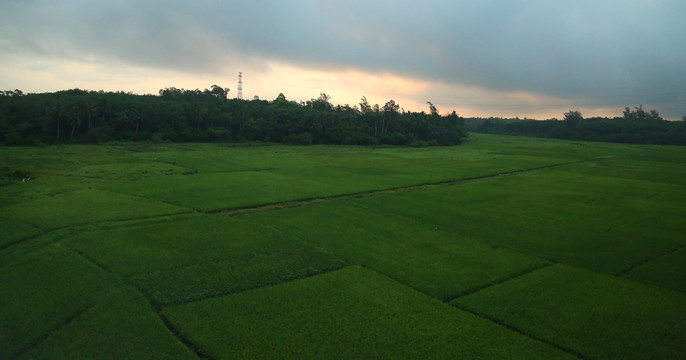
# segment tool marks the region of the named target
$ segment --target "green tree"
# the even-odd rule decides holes
[[[211,89],[210,93],[211,92],[212,96],[213,96],[221,100],[225,100],[227,99],[228,93],[230,90],[229,88],[223,88],[217,85],[212,85]]]
[[[287,100],[284,94],[283,93],[279,93],[277,97],[275,98],[274,102],[281,101],[287,101]]]
[[[658,110],[653,109],[647,112],[643,109],[642,105],[638,105],[640,106],[635,106],[633,110],[626,106],[624,112],[623,110],[623,115],[626,120],[663,120],[663,118],[659,116]]]
[[[373,111],[372,107],[368,102],[365,96],[362,96],[360,106],[360,111],[362,114],[366,114],[371,112]]]
[[[388,132],[389,125],[398,118],[399,105],[395,103],[395,101],[391,99],[383,107],[384,115],[382,119],[381,134],[385,136]]]
[[[573,127],[582,123],[584,119],[583,118],[582,114],[578,111],[574,110],[574,111],[570,110],[569,112],[564,113],[564,117],[565,125],[569,127]]]
[[[428,106],[429,104],[430,114],[434,116],[438,116],[439,114],[437,108],[429,101],[427,101]]]
[[[256,100],[223,99],[227,90],[213,84],[212,90],[187,90],[171,87],[159,90],[159,96],[133,94],[121,92],[87,91],[75,89],[43,94],[24,94],[18,91],[5,91],[0,94],[0,141],[8,145],[54,143],[67,139],[72,142],[99,142],[111,140],[229,141],[242,141],[255,140],[299,143],[368,144],[452,144],[460,126],[456,121],[447,121],[447,117],[400,111],[400,106],[391,99],[381,110],[378,104],[372,105],[362,96],[361,109],[347,105],[332,106],[329,94],[324,93],[308,102],[287,101],[281,93],[274,102]]]
[[[79,128],[82,123],[82,121],[79,113],[79,109],[74,105],[72,105],[67,111],[68,120],[72,128],[70,135],[70,142],[73,138],[75,133],[75,131],[78,126]]]

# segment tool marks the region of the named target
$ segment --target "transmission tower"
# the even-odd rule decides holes
[[[237,97],[238,99],[242,99],[242,72],[239,72],[238,79]]]

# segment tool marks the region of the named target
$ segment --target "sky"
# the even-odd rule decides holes
[[[420,1],[328,0],[258,0],[248,1],[190,0],[0,0],[0,90],[20,89],[26,93],[51,92],[73,88],[153,94],[166,87],[204,89],[216,85],[230,88],[229,97],[237,97],[238,72],[243,72],[243,98],[272,100],[282,93],[290,100],[306,101],[326,92],[334,104],[358,105],[362,96],[381,106],[392,99],[407,111],[428,111],[429,100],[444,114],[454,110],[466,117],[562,118],[565,111],[578,110],[585,116],[621,116],[623,108],[641,105],[647,109],[656,109],[664,118],[680,120],[686,113],[686,0],[424,0]]]

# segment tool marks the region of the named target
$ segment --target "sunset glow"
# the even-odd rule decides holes
[[[1,3],[0,8],[0,90],[20,89],[25,92],[49,92],[73,88],[153,94],[166,87],[201,89],[217,84],[232,89],[228,96],[235,96],[238,71],[244,73],[244,98],[274,99],[281,92],[294,101],[306,101],[327,92],[334,104],[357,105],[362,97],[381,105],[392,98],[406,110],[425,111],[429,100],[443,112],[457,111],[464,116],[552,118],[574,108],[589,116],[618,116],[624,107],[639,105],[658,109],[666,118],[679,119],[686,113],[686,48],[682,45],[686,28],[680,16],[686,13],[684,2],[628,2],[618,9],[613,2],[556,3],[532,1],[499,1],[469,5],[437,1],[425,4],[380,2],[364,3],[313,3],[305,1],[265,4],[234,2],[164,2],[164,9],[160,4],[119,1],[85,2],[41,1]]]

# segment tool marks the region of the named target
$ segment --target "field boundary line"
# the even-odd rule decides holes
[[[303,280],[341,270],[351,266],[355,266],[358,264],[353,264],[345,263],[343,266],[334,268],[328,268],[316,273],[306,275],[292,278],[287,280],[264,284],[253,287],[241,289],[231,290],[214,294],[201,298],[167,304],[161,304],[160,309],[165,307],[178,306],[195,303],[206,300],[252,291],[264,288],[272,287],[284,284],[287,284],[294,281]],[[137,288],[138,292],[142,292],[141,290]]]
[[[116,191],[108,189],[94,189],[101,191],[116,194],[129,196],[147,200],[148,201],[170,205],[176,207],[188,209],[190,212],[203,213],[204,211],[189,206],[177,204],[172,202],[167,201],[142,195],[120,191]]]
[[[133,283],[131,282],[129,278],[119,274],[109,269],[105,266],[78,249],[72,248],[73,251],[94,265],[111,274],[121,281],[122,285],[128,286],[137,292],[141,294],[143,298],[147,301],[152,310],[162,322],[170,333],[185,346],[197,356],[201,359],[213,359],[206,351],[194,343],[186,336],[176,328],[162,312],[163,307],[180,305],[202,301],[208,299],[255,290],[266,287],[275,286],[293,281],[310,278],[316,276],[335,271],[351,266],[347,263],[343,266],[336,268],[331,268],[321,272],[307,276],[290,279],[286,281],[264,285],[248,289],[244,289],[237,291],[231,291],[224,294],[213,296],[209,296],[204,298],[191,301],[165,305],[157,304],[148,297],[146,293]]]
[[[214,358],[210,356],[207,352],[195,344],[168,319],[165,315],[158,311],[157,314],[160,319],[163,323],[165,327],[169,330],[174,337],[195,354],[198,358],[203,359],[213,360]]]
[[[589,357],[579,352],[562,345],[557,344],[550,341],[549,340],[530,333],[513,325],[509,324],[502,320],[458,304],[449,304],[457,309],[470,313],[478,317],[492,322],[507,329],[525,336],[533,340],[543,343],[566,353],[574,356],[582,360],[591,360]]]
[[[165,327],[170,333],[175,338],[179,341],[198,357],[202,359],[212,359],[205,352],[196,345],[191,342],[176,329],[164,316],[161,312],[161,307],[156,306],[146,294],[133,284],[124,276],[111,270],[85,253],[75,248],[70,249],[93,265],[115,276],[123,285],[128,286],[141,295],[146,301],[150,307],[152,312],[161,320]]]
[[[62,240],[69,235],[69,230],[87,227],[93,227],[96,229],[90,231],[99,231],[139,226],[148,224],[163,223],[169,221],[173,221],[167,219],[183,218],[202,214],[196,211],[190,211],[181,213],[167,214],[139,217],[134,217],[122,219],[113,219],[82,223],[47,229],[40,229],[41,232],[24,237],[0,246],[0,258],[4,253],[12,248],[26,244],[33,240],[56,233],[63,232],[67,232],[50,241],[26,246],[32,246],[34,251],[50,244],[56,243]],[[0,260],[0,269],[6,265]],[[140,220],[140,223],[126,224],[129,222],[135,222]]]
[[[93,231],[103,231],[124,228],[129,228],[146,225],[163,223],[171,221],[177,221],[190,219],[194,216],[200,215],[196,212],[186,212],[182,213],[168,214],[128,218],[124,219],[104,220],[90,223],[86,223],[67,227],[62,229],[67,229],[91,226],[95,228]]]
[[[425,292],[390,275],[380,270],[370,267],[367,265],[353,260],[348,257],[341,254],[337,254],[334,250],[330,250],[330,253],[337,258],[342,260],[345,265],[337,269],[330,270],[334,271],[353,266],[357,266],[373,272],[377,273],[413,290],[440,301],[438,298]],[[270,229],[291,237],[304,244],[313,247],[317,247],[319,246],[297,235],[287,232],[282,229],[264,224],[259,225],[265,228]]]
[[[457,304],[451,304],[447,301],[442,301],[434,296],[430,295],[423,291],[417,288],[375,269],[362,264],[354,264],[351,266],[358,266],[370,271],[374,272],[391,280],[403,286],[413,290],[423,295],[441,302],[456,309],[464,311],[483,319],[487,320],[505,328],[525,336],[535,341],[540,342],[553,347],[559,350],[574,356],[582,360],[589,360],[591,359],[576,351],[561,345],[555,344],[544,338],[536,336],[516,327],[506,323],[501,320],[486,314],[479,313],[479,312]],[[526,273],[530,273],[552,265],[554,264],[544,264],[544,265]]]
[[[379,194],[388,194],[412,191],[426,189],[439,186],[454,186],[478,181],[482,181],[496,179],[504,176],[517,175],[523,173],[565,166],[587,162],[595,161],[597,159],[591,159],[564,163],[554,164],[490,174],[469,178],[442,181],[403,186],[391,188],[364,191],[345,194],[299,199],[265,204],[205,211],[197,210],[205,213],[220,216],[237,216],[252,213],[274,210],[279,210],[304,206],[322,203],[334,200],[347,200],[372,196]]]
[[[96,306],[104,297],[108,296],[121,288],[124,284],[120,283],[105,293],[97,296],[85,306],[73,313],[51,328],[41,336],[32,342],[29,346],[14,353],[10,358],[16,359],[33,349],[48,339],[54,334],[66,327],[83,314]]]
[[[264,287],[273,286],[297,280],[309,278],[345,268],[354,264],[348,259],[343,258],[334,255],[336,259],[340,260],[339,266],[328,267],[312,273],[272,282],[261,284],[251,287],[247,287],[239,289],[228,290],[209,295],[204,297],[171,303],[159,303],[150,299],[149,300],[155,307],[160,309],[164,307],[187,304],[202,301],[208,299],[241,293],[246,291],[255,290]],[[167,268],[133,274],[127,277],[129,283],[145,296],[146,292],[136,284],[136,279],[142,276],[166,273],[178,270],[204,266],[214,264],[224,264],[231,263],[236,260],[228,257],[216,260],[201,261],[188,264],[184,264]],[[291,235],[295,240],[306,246],[317,248],[316,246],[303,239],[298,236]],[[259,224],[260,227],[283,234],[289,234],[280,229],[262,224]],[[260,251],[259,254],[269,255],[270,251]],[[251,258],[247,254],[245,258]]]
[[[69,227],[64,228],[61,228],[49,230],[43,230],[42,233],[32,235],[13,242],[4,247],[0,248],[0,269],[7,266],[12,263],[12,251],[19,251],[23,250],[29,253],[39,250],[44,247],[59,242],[69,235],[68,231]],[[52,238],[49,236],[55,236]]]
[[[21,238],[15,240],[7,243],[1,246],[0,247],[0,253],[1,253],[6,250],[6,249],[24,242],[32,240],[48,234],[49,231],[47,231],[40,229],[39,233],[34,234]]]
[[[554,265],[554,263],[547,262],[531,268],[528,268],[510,275],[506,277],[486,283],[447,297],[442,300],[447,303],[448,303],[458,298],[472,294],[490,287],[504,283],[530,274],[537,271]]]
[[[276,252],[264,251],[256,251],[249,255],[244,255],[240,257],[236,258],[224,258],[213,260],[200,261],[186,264],[182,264],[166,268],[136,273],[127,276],[127,278],[133,278],[150,275],[159,274],[170,272],[178,270],[199,267],[216,264],[219,265],[226,264],[230,264],[237,260],[235,259],[252,258],[257,254],[262,255],[270,255]]]
[[[656,255],[646,258],[641,261],[626,268],[618,271],[613,274],[613,275],[618,277],[622,277],[629,272],[633,270],[649,263],[676,252],[686,247],[683,243],[666,251],[660,253]]]
[[[19,238],[4,244],[0,246],[0,253],[2,253],[5,249],[22,242],[37,238],[46,234],[46,230],[35,224],[24,221],[19,219],[15,219],[10,217],[3,216],[1,218],[14,222],[22,224],[31,228],[37,230],[37,233],[28,235],[24,237]]]

